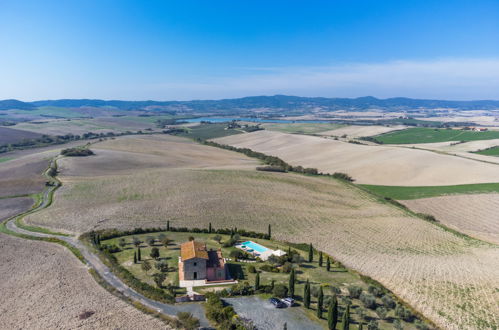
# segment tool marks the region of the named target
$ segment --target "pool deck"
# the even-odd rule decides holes
[[[261,260],[266,261],[270,256],[274,254],[275,251],[257,243],[251,241],[247,241],[255,245],[261,246],[267,249],[263,252],[255,251],[256,250],[249,248],[251,247],[246,247],[244,243],[248,243],[247,242],[236,244],[235,247],[244,251],[250,253],[255,256],[260,258]]]

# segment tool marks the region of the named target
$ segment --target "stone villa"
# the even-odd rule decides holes
[[[192,281],[205,280],[206,282],[213,281],[224,281],[229,279],[227,268],[222,254],[221,249],[215,250],[207,250],[206,244],[192,240],[181,244],[181,250],[179,260],[179,281]]]

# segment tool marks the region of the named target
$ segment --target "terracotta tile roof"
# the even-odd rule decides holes
[[[181,245],[181,257],[182,261],[185,261],[193,258],[197,258],[208,259],[208,254],[206,249],[206,245],[203,243],[194,241],[190,241],[182,244]]]

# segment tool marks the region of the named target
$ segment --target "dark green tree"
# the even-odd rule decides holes
[[[255,277],[255,290],[259,290],[260,288],[260,275],[258,272]]]
[[[295,291],[295,284],[296,280],[295,276],[295,272],[294,268],[293,268],[290,273],[289,278],[289,291],[290,297],[294,297]]]
[[[157,247],[153,247],[151,250],[150,254],[151,258],[155,259],[155,260],[159,259],[160,255],[159,249]]]
[[[334,296],[330,302],[328,310],[328,328],[331,330],[335,330],[338,320],[338,304],[336,295],[332,295]]]
[[[273,290],[275,285],[275,280],[272,280],[270,285],[270,289]]]
[[[331,258],[327,257],[326,264],[326,269],[329,273],[331,266],[331,264],[330,259]]]
[[[358,330],[363,330],[363,324],[362,321],[359,325]]]
[[[285,322],[283,326],[283,330],[287,330],[287,323]]]
[[[168,219],[167,224],[167,229],[165,230],[170,231],[170,222]]]
[[[137,257],[138,261],[141,261],[141,248],[139,247],[136,249],[138,250],[137,253]]]
[[[320,320],[322,317],[322,313],[324,297],[323,290],[322,286],[320,286],[318,297],[317,306],[317,316]]]
[[[136,264],[137,262],[137,253],[138,252],[134,251],[134,256],[133,263]]]
[[[308,257],[308,262],[312,262],[313,260],[314,249],[311,243],[309,244]]]
[[[319,267],[322,267],[323,265],[323,255],[322,251],[320,252],[319,253]]]
[[[212,231],[212,225],[210,221],[208,231],[210,234]]]
[[[342,323],[342,330],[349,330],[350,316],[350,305],[348,304],[344,313],[343,312]]]
[[[310,307],[311,294],[310,289],[310,284],[308,280],[308,278],[304,288],[304,295],[303,297],[304,305],[308,310]]]
[[[271,226],[269,223],[268,228],[268,237],[270,240],[271,236]]]

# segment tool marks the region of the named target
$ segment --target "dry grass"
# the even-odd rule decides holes
[[[325,138],[266,131],[253,132],[216,139],[215,142],[241,147],[245,147],[271,155],[277,156],[293,165],[301,165],[305,167],[315,167],[324,172],[345,172],[352,176],[357,183],[383,185],[410,186],[428,186],[499,182],[499,171],[496,165],[420,150],[388,146],[371,146],[352,144]]]
[[[87,173],[87,165],[79,159],[65,166],[73,166],[72,176],[63,176],[64,186],[56,193],[55,203],[48,209],[29,218],[29,223],[78,232],[86,231],[95,228],[129,228],[137,226],[164,226],[167,219],[175,226],[206,227],[210,221],[214,227],[234,227],[264,231],[271,222],[275,238],[297,242],[313,242],[315,246],[333,255],[346,265],[378,280],[442,327],[450,329],[488,328],[499,325],[498,305],[499,248],[458,236],[425,221],[413,217],[391,205],[381,203],[368,194],[352,186],[326,178],[233,169],[220,170],[187,168],[197,161],[184,166],[135,170],[131,173],[111,174],[99,176],[76,176],[80,167]],[[118,148],[111,140],[108,145],[103,144],[98,148]],[[208,148],[185,143],[183,148]],[[175,164],[176,153],[170,153],[171,161]],[[136,142],[128,142],[132,151]],[[168,143],[183,143],[179,139]],[[157,150],[163,153],[164,146]],[[135,152],[136,157],[143,155]]]
[[[0,290],[1,294],[0,305],[0,324],[2,329],[135,329],[164,329],[165,325],[158,320],[146,315],[110,294],[96,283],[83,264],[78,261],[67,249],[55,244],[22,239],[0,234],[0,279]],[[80,315],[87,311],[96,312],[87,318],[80,319]]]
[[[40,192],[44,188],[45,180],[42,175],[42,174],[49,164],[48,157],[42,154],[35,154],[7,161],[9,162],[0,163],[0,197],[9,196],[28,194]]]
[[[474,237],[494,243],[499,245],[499,194],[475,194],[473,195],[467,195],[445,196],[404,201],[402,202],[415,211],[434,215],[440,221],[446,225]]]
[[[337,129],[326,131],[319,133],[320,135],[333,136],[339,136],[346,135],[350,138],[354,138],[372,136],[397,130],[405,129],[407,127],[402,125],[390,126],[369,126],[349,125],[351,126],[342,127]]]

